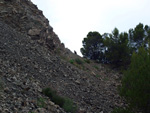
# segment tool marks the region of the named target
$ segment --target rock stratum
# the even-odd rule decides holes
[[[42,11],[38,10],[37,6],[33,4],[30,0],[0,0],[0,112],[3,113],[66,113],[63,109],[54,103],[49,98],[42,94],[42,89],[45,88],[50,87],[56,90],[59,95],[71,98],[78,106],[77,113],[111,113],[115,107],[125,106],[124,102],[118,94],[117,90],[117,86],[121,84],[119,79],[121,75],[115,71],[102,64],[96,64],[92,60],[90,64],[86,63],[82,64],[84,69],[78,67],[69,63],[69,59],[77,58],[82,60],[84,59],[70,52],[61,42],[57,35],[54,33],[53,28],[49,25],[49,21],[43,15]],[[41,108],[38,104],[38,100],[43,97],[45,106]],[[94,68],[96,66],[99,68]]]

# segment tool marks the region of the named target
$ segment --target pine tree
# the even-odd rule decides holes
[[[142,113],[150,113],[150,48],[149,50],[145,50],[145,49],[143,46],[142,49],[141,47],[137,53],[133,53],[131,60],[131,63],[129,68],[124,74],[124,76],[122,80],[122,85],[120,91],[121,95],[125,97],[130,104],[130,107],[133,108],[133,107],[136,108],[140,109],[144,112]]]

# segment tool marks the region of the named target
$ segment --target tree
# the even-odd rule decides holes
[[[124,76],[122,80],[122,85],[120,89],[120,94],[125,97],[130,104],[129,106],[132,108],[138,108],[142,110],[143,112],[144,113],[150,113],[150,70],[149,72],[150,66],[150,48],[149,50],[145,50],[145,49],[143,46],[142,49],[141,47],[137,53],[134,52],[132,56],[131,63],[128,70],[124,73]]]
[[[132,49],[132,54],[135,50],[137,52],[140,47],[145,46],[143,47],[147,48],[149,40],[150,40],[150,27],[147,25],[144,26],[142,23],[139,23],[134,29],[130,29],[129,32],[129,42],[130,40],[129,44],[131,49]]]
[[[101,61],[100,60],[103,54],[102,49],[103,45],[102,41],[103,42],[102,36],[97,32],[89,32],[87,35],[86,39],[85,37],[83,41],[82,40],[83,46],[83,48],[81,48],[81,52],[85,58],[89,58],[89,59]]]
[[[84,57],[104,63],[109,63],[114,65],[117,67],[121,67],[119,66],[126,67],[130,64],[131,57],[133,52],[137,52],[139,47],[143,46],[146,48],[148,48],[148,44],[150,41],[150,27],[147,25],[144,26],[142,23],[139,23],[134,29],[130,29],[129,32],[130,33],[123,32],[125,33],[119,33],[119,31],[116,27],[109,35],[109,33],[105,33],[101,36],[98,32],[89,32],[86,38],[82,41],[83,45],[83,48],[81,48],[81,53],[82,53]]]
[[[144,25],[140,23],[135,27],[134,31],[134,35],[133,39],[135,42],[143,40],[144,36],[145,36],[144,31],[145,33],[144,26]]]
[[[145,33],[144,26],[142,23],[140,23],[133,29],[135,30],[131,29],[129,30],[130,38],[132,47],[134,51],[137,51],[139,47],[140,47],[144,44],[143,43],[145,37]]]
[[[109,37],[106,37],[104,41],[104,44],[107,48],[106,52],[105,52],[107,60],[111,63],[118,67],[122,66],[120,65],[124,66],[128,65],[130,60],[130,50],[128,44],[128,35],[127,33],[123,33],[119,34],[119,30],[116,28],[115,28],[112,33],[111,35],[110,33]]]
[[[147,25],[145,25],[145,29],[146,33],[145,33],[146,35],[145,39],[145,43],[147,43],[150,39],[150,27]]]

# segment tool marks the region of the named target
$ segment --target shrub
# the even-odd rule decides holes
[[[72,64],[74,64],[74,60],[72,59],[68,61]]]
[[[94,66],[94,68],[98,70],[100,68],[98,66]]]
[[[43,98],[38,98],[37,101],[37,106],[41,107],[39,108],[44,108],[45,106],[45,99]]]
[[[90,60],[89,59],[85,59],[84,61],[89,64],[90,64]]]
[[[147,52],[144,48],[140,48],[138,52],[139,53],[133,53],[130,66],[128,70],[124,73],[124,76],[122,80],[122,85],[120,89],[120,94],[126,98],[129,103],[129,106],[132,108],[136,108],[140,109],[144,113],[150,113],[150,48]]]
[[[75,66],[80,69],[85,70],[85,69],[84,65],[81,64],[85,63],[80,59],[72,59],[68,61]]]
[[[72,100],[68,98],[65,98],[65,102],[63,106],[63,109],[67,112],[75,113],[77,110],[77,106],[75,105],[74,104]]]
[[[49,88],[46,88],[42,90],[43,94],[49,97],[49,98],[53,98],[54,95],[56,95],[56,91],[53,90]]]
[[[80,65],[83,64],[83,61],[79,59],[75,59],[75,62]]]
[[[47,88],[42,91],[44,95],[48,96],[53,102],[61,107],[62,107],[65,101],[64,98],[61,97],[56,94],[56,91],[53,90],[49,88]]]
[[[102,76],[97,74],[96,77],[98,78]]]
[[[74,105],[73,101],[71,99],[62,97],[58,95],[57,95],[56,91],[53,90],[49,88],[44,88],[46,89],[42,89],[44,90],[42,91],[44,95],[48,96],[53,102],[61,107],[67,112],[75,113],[75,112],[77,109],[76,105]]]
[[[64,98],[57,95],[54,95],[52,99],[53,102],[61,107],[63,107],[64,103],[65,103],[65,99]]]

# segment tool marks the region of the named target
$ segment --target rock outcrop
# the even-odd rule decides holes
[[[64,111],[58,106],[51,102],[48,98],[41,94],[43,86],[42,84],[43,84],[39,77],[44,79],[44,75],[42,78],[42,74],[46,74],[47,73],[39,72],[41,67],[42,68],[48,68],[46,64],[51,64],[50,56],[48,59],[43,58],[49,55],[42,54],[44,53],[51,54],[41,46],[39,46],[37,42],[31,40],[31,37],[22,34],[18,32],[9,26],[4,23],[0,21],[0,112],[3,113],[11,113],[9,112],[18,113],[27,113],[31,112],[38,113],[63,113]],[[38,102],[40,98],[44,99],[45,101],[44,102],[45,104],[42,109],[39,105],[38,107]]]
[[[20,32],[28,34],[33,40],[37,40],[40,44],[45,45],[52,50],[56,49],[57,48],[64,49],[64,46],[60,41],[57,35],[53,32],[53,28],[49,25],[49,23],[48,19],[45,18],[42,11],[38,10],[37,6],[33,4],[30,0],[0,0],[0,17],[4,22],[8,24],[13,28]]]
[[[51,87],[57,91],[59,95],[71,98],[78,106],[78,113],[110,113],[115,107],[124,106],[124,102],[119,96],[117,91],[117,87],[119,84],[119,80],[120,74],[108,68],[105,68],[102,64],[89,64],[85,70],[78,69],[77,67],[62,59],[57,54],[53,54],[56,49],[66,53],[71,55],[68,57],[79,58],[78,56],[74,55],[68,50],[66,51],[63,44],[60,41],[57,35],[53,32],[53,28],[49,25],[49,21],[44,17],[42,12],[29,0],[0,0],[0,113],[8,113],[12,112],[17,113],[28,113],[32,112],[37,113],[65,113],[65,111],[57,105],[53,103],[50,99],[46,97],[41,93],[43,88],[47,87]],[[99,65],[99,70],[94,70],[94,65]],[[42,104],[44,100],[44,104],[38,105],[42,98]],[[65,57],[65,54],[62,55]]]

